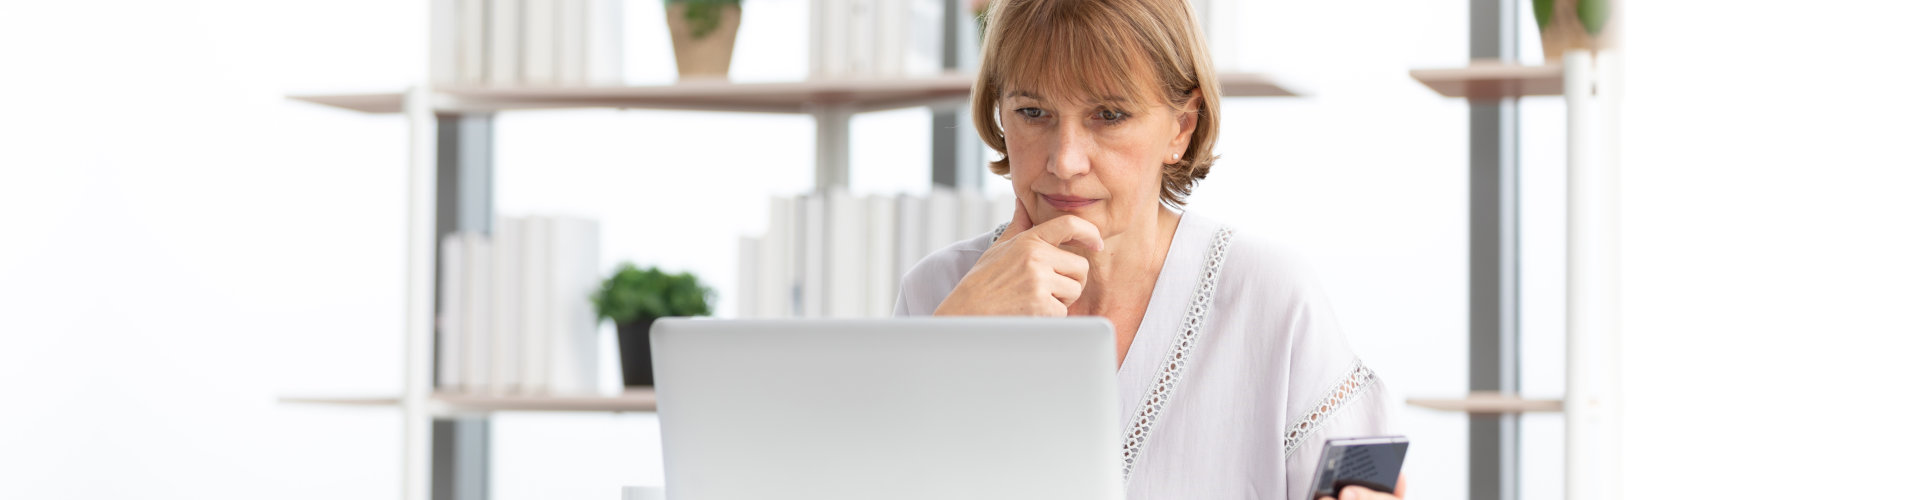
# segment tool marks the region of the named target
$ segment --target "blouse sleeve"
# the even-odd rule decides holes
[[[1236,263],[1242,273],[1259,281],[1267,311],[1261,320],[1280,333],[1285,347],[1278,352],[1287,368],[1278,383],[1285,388],[1284,419],[1281,435],[1287,500],[1307,500],[1323,446],[1327,439],[1392,435],[1399,433],[1394,420],[1399,404],[1376,374],[1351,349],[1322,290],[1298,257],[1283,248],[1254,239]]]
[[[1394,419],[1399,405],[1381,379],[1351,349],[1332,318],[1332,310],[1319,292],[1309,285],[1290,326],[1290,355],[1288,380],[1287,423],[1282,434],[1289,500],[1307,500],[1324,444],[1328,439],[1392,435],[1399,433]]]
[[[1398,433],[1398,428],[1392,419],[1398,406],[1383,383],[1364,365],[1355,363],[1356,370],[1321,399],[1324,403],[1289,425],[1285,462],[1289,500],[1308,500],[1312,481],[1326,440],[1336,438],[1393,435]],[[1299,440],[1292,439],[1294,430],[1304,430]]]
[[[959,242],[935,252],[920,261],[904,274],[900,283],[893,315],[897,317],[932,315],[979,258],[983,248],[992,241],[985,235]]]

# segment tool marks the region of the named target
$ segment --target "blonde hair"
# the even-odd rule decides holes
[[[1162,165],[1161,201],[1180,207],[1196,182],[1206,176],[1217,158],[1211,151],[1218,133],[1220,85],[1193,11],[1185,0],[995,0],[989,10],[978,79],[972,90],[973,125],[984,142],[1002,156],[989,164],[992,172],[1006,177],[1010,171],[1005,134],[998,122],[996,110],[1008,85],[1032,86],[1021,89],[1051,95],[1115,96],[1137,104],[1162,103],[1181,110],[1198,94],[1196,123],[1187,147],[1176,163]],[[1142,82],[1136,75],[1151,75],[1154,81]]]

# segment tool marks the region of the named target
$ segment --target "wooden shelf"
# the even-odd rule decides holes
[[[1473,99],[1488,99],[1527,96],[1556,96],[1564,94],[1563,71],[1558,63],[1543,65],[1523,65],[1491,61],[1477,60],[1462,68],[1420,69],[1410,71],[1411,76],[1443,96]]]
[[[282,397],[278,400],[284,404],[338,405],[343,406],[396,406],[400,404],[400,398],[396,397]]]
[[[1532,412],[1563,412],[1563,401],[1558,399],[1527,399],[1514,395],[1488,391],[1476,391],[1463,398],[1408,398],[1407,405],[1443,411],[1465,412],[1471,414],[1510,414]]]
[[[633,389],[616,396],[554,396],[520,395],[495,396],[451,393],[437,393],[431,397],[432,413],[438,415],[485,413],[508,411],[552,412],[653,412],[658,407],[653,389]],[[397,406],[401,402],[399,397],[281,397],[281,403],[347,406]]]
[[[662,85],[603,87],[501,88],[437,88],[434,109],[446,112],[480,112],[523,109],[613,108],[789,113],[808,113],[822,106],[845,106],[857,112],[944,104],[963,105],[969,97],[974,75],[952,73],[927,77],[876,79],[837,79],[758,83],[735,83],[723,81],[693,81]],[[368,113],[396,113],[402,110],[404,92],[333,94],[293,94],[289,99]],[[1291,97],[1300,95],[1267,75],[1252,73],[1222,73],[1222,92],[1228,97]]]

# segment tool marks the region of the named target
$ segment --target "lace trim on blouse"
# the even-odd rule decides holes
[[[1204,271],[1192,297],[1179,333],[1166,355],[1158,378],[1143,397],[1139,407],[1126,432],[1123,453],[1123,481],[1129,480],[1137,459],[1146,446],[1153,427],[1174,395],[1210,311],[1221,267],[1234,234],[1231,228],[1222,227],[1215,233],[1206,259]]]
[[[1310,437],[1317,433],[1327,420],[1350,402],[1358,398],[1376,385],[1376,376],[1371,370],[1356,360],[1348,371],[1346,377],[1327,390],[1315,406],[1304,415],[1295,418],[1288,426],[1284,441],[1284,457],[1289,457]]]

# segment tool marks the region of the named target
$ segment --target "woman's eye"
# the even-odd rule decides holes
[[[1100,110],[1097,116],[1103,121],[1111,123],[1116,123],[1125,120],[1128,116],[1126,113],[1112,110]]]
[[[1041,117],[1045,114],[1043,111],[1037,108],[1028,107],[1026,108],[1019,108],[1014,111],[1024,117],[1030,119],[1036,119]]]

